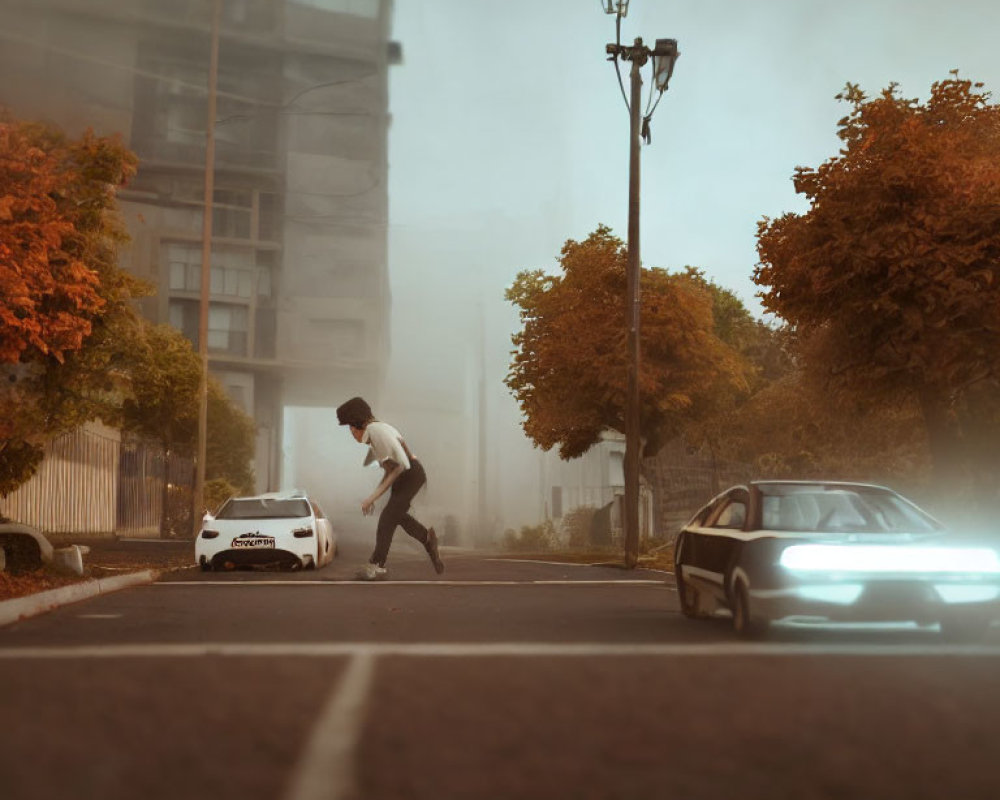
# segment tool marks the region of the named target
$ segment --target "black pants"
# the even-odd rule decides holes
[[[410,467],[391,486],[389,500],[380,514],[377,527],[375,549],[370,559],[371,563],[384,567],[396,527],[401,526],[405,532],[426,547],[428,539],[427,529],[408,512],[413,498],[426,481],[426,474],[420,462],[414,459]]]

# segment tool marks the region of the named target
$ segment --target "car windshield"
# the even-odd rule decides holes
[[[271,519],[298,518],[310,516],[310,508],[308,502],[303,499],[243,498],[234,498],[226,502],[217,515],[216,519]]]
[[[935,520],[900,496],[890,491],[871,487],[791,486],[762,486],[762,529],[781,531],[806,531],[846,533],[927,533],[941,531],[941,526]]]

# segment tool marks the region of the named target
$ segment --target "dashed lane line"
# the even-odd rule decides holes
[[[314,727],[301,758],[294,768],[285,800],[339,800],[356,796],[355,754],[373,679],[375,656],[372,652],[361,650],[352,656],[342,677],[333,690]]]
[[[395,656],[425,658],[516,657],[520,658],[581,657],[758,657],[839,656],[886,657],[977,657],[1000,658],[1000,645],[988,644],[967,645],[935,643],[926,644],[802,643],[767,643],[743,642],[635,644],[515,642],[477,643],[386,643],[376,642],[242,643],[109,644],[105,645],[0,647],[0,661],[145,658],[258,657],[297,657],[324,658],[366,656],[375,657]]]

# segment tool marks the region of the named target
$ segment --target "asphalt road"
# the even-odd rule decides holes
[[[393,548],[389,581],[369,584],[350,580],[365,551],[348,545],[335,564],[314,572],[175,573],[157,584],[99,597],[0,630],[0,796],[6,800],[33,798],[281,798],[758,798],[994,798],[1000,795],[997,731],[1000,727],[1000,629],[974,648],[945,645],[933,630],[781,630],[765,643],[738,643],[723,619],[701,624],[681,618],[668,576],[655,572],[497,560],[446,551],[447,570],[442,577],[404,540]]]

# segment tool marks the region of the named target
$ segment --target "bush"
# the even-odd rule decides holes
[[[568,537],[569,546],[575,548],[586,548],[595,544],[592,534],[592,527],[596,509],[590,506],[582,506],[574,509],[564,516],[562,526],[563,531]]]
[[[460,530],[457,518],[454,515],[450,514],[444,518],[443,535],[441,538],[441,544],[457,545],[460,537]]]
[[[241,494],[230,482],[223,478],[216,478],[205,482],[203,497],[203,506],[211,511],[213,514],[217,512],[222,503],[230,497],[236,495]]]
[[[544,552],[552,550],[556,539],[555,529],[549,520],[541,525],[535,526],[523,526],[517,535],[512,529],[506,530],[504,538],[504,548],[516,552]]]

